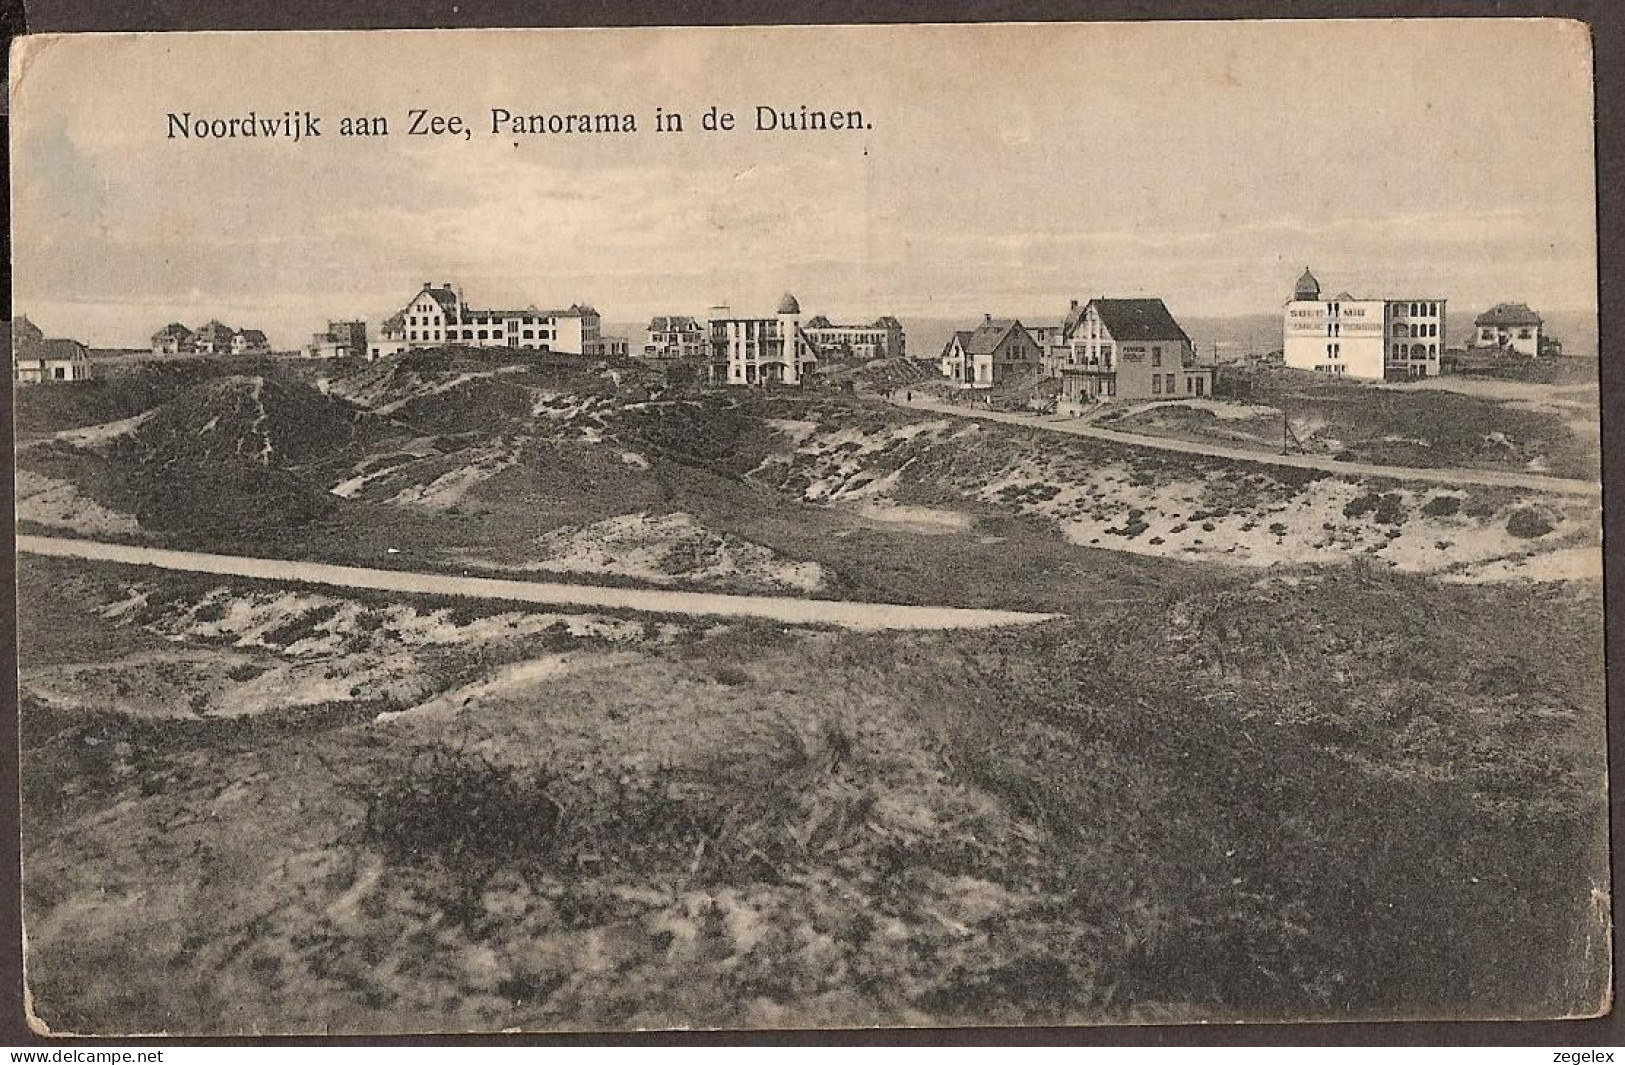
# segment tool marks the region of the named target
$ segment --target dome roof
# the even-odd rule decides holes
[[[801,312],[798,301],[792,294],[786,293],[779,302],[777,313],[781,315],[788,314],[800,314]]]
[[[1306,299],[1311,300],[1318,299],[1320,294],[1320,286],[1318,281],[1307,266],[1295,285],[1294,293],[1295,299]]]

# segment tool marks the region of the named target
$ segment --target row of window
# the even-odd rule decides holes
[[[472,325],[477,326],[481,325],[501,327],[507,322],[516,322],[522,324],[531,324],[546,323],[552,321],[551,317],[530,315],[507,318],[498,316],[473,316],[449,319],[449,323],[442,316],[433,314],[409,315],[406,324],[410,326],[429,327],[441,326],[443,323],[455,326]]]
[[[1420,301],[1409,303],[1409,316],[1424,316],[1437,317],[1439,313],[1437,302]],[[1401,303],[1396,305],[1396,314],[1406,314],[1406,304]]]
[[[1394,328],[1394,336],[1406,336],[1411,338],[1424,337],[1434,337],[1438,335],[1438,323],[1421,324],[1399,325]]]
[[[530,340],[550,340],[555,339],[549,330],[526,329],[513,334],[505,333],[501,330],[471,329],[453,330],[426,329],[420,330],[412,329],[408,331],[408,340],[438,341],[443,340],[499,340],[516,336],[521,339]]]
[[[1178,391],[1176,374],[1152,374],[1151,379],[1152,395],[1175,395]],[[1200,396],[1205,395],[1205,378],[1198,375],[1192,375],[1185,378],[1185,394]]]
[[[1423,345],[1419,343],[1408,346],[1400,343],[1394,343],[1391,347],[1390,357],[1394,359],[1409,357],[1413,359],[1434,358],[1437,354],[1437,345],[1433,343]]]
[[[512,348],[519,348],[549,352],[554,350],[548,342],[529,341],[521,343],[518,337],[507,337],[505,346]],[[372,356],[377,357],[386,350],[390,353],[395,353],[403,349],[400,340],[379,345],[374,345],[370,348]],[[426,331],[422,338],[408,336],[408,340],[415,339],[426,341],[431,341],[436,338],[428,336]]]
[[[1413,357],[1434,357],[1437,352],[1437,343],[1430,343],[1425,346],[1421,344],[1407,345],[1400,343],[1394,343],[1391,348],[1391,358],[1403,358],[1408,352]],[[1334,342],[1326,344],[1326,354],[1329,359],[1337,359],[1341,357],[1340,342]]]

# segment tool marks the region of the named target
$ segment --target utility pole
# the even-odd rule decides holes
[[[1290,445],[1296,444],[1299,453],[1307,453],[1301,442],[1296,437],[1291,429],[1287,412],[1284,408],[1282,412],[1283,424],[1283,455],[1290,454],[1291,449]]]

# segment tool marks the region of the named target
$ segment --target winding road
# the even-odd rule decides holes
[[[1374,477],[1457,486],[1472,485],[1514,488],[1564,495],[1601,496],[1600,481],[1504,471],[1464,468],[1405,467],[1342,461],[1326,455],[1284,454],[1136,434],[1101,428],[1081,418],[1053,419],[1036,415],[974,409],[938,401],[917,393],[910,402],[892,401],[896,406],[973,419],[1005,423],[1136,447],[1276,466],[1319,470],[1343,476]]]
[[[790,624],[831,626],[859,631],[976,629],[1048,621],[1061,615],[1013,611],[810,599],[510,580],[171,550],[82,539],[18,535],[16,548],[20,553],[156,567],[161,569],[255,579],[286,581],[342,588],[453,596],[548,605],[701,616],[761,618]]]

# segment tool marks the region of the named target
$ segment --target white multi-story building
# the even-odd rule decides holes
[[[373,354],[388,354],[406,348],[453,345],[547,351],[601,357],[600,316],[592,306],[578,303],[564,310],[543,311],[534,306],[519,310],[476,309],[466,304],[459,289],[448,281],[436,286],[426,281],[408,304],[384,324],[383,337]]]
[[[817,366],[817,347],[803,330],[800,305],[793,295],[786,294],[780,302],[775,317],[735,317],[727,306],[712,308],[709,317],[709,333],[711,348],[711,372],[714,380],[731,385],[774,384],[798,384]]]
[[[1359,298],[1345,292],[1324,300],[1317,278],[1306,268],[1285,308],[1283,331],[1284,362],[1289,367],[1376,380],[1438,375],[1446,334],[1446,301],[1438,298]]]

